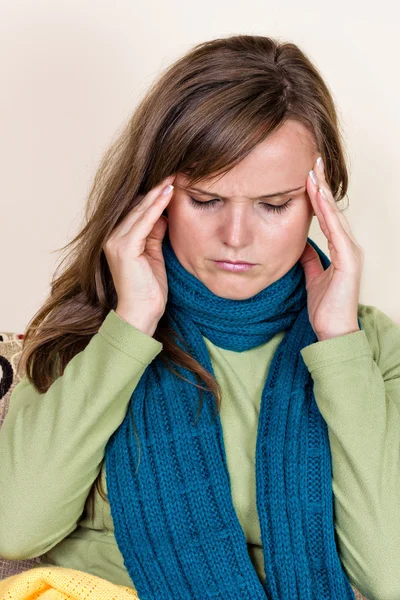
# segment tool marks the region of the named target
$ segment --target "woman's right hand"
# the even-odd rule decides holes
[[[112,276],[118,300],[116,311],[119,315],[136,327],[144,326],[149,334],[153,334],[159,320],[164,313],[168,294],[167,278],[162,250],[162,243],[169,221],[162,215],[172,196],[172,190],[166,194],[162,193],[166,186],[175,180],[175,175],[171,175],[143,196],[139,204],[135,205],[123,220],[113,231],[104,244],[103,248]]]

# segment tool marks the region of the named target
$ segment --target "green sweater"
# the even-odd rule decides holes
[[[146,368],[162,349],[161,343],[131,325],[111,310],[85,349],[75,356],[45,394],[38,394],[25,376],[11,394],[10,406],[0,433],[0,556],[11,559],[26,559],[44,554],[45,563],[77,569],[105,578],[114,583],[134,587],[125,566],[114,536],[109,504],[96,492],[94,521],[87,518],[85,503],[92,485],[101,469],[104,490],[106,486],[104,453],[107,441],[123,420],[133,391]],[[316,402],[327,425],[332,459],[335,527],[339,555],[350,582],[370,599],[400,600],[400,326],[375,307],[359,304],[359,314],[364,330],[311,344],[300,351],[313,380]],[[222,388],[221,420],[235,509],[247,540],[249,555],[261,580],[265,577],[255,494],[255,446],[261,393],[274,352],[284,335],[284,331],[277,334],[267,343],[240,353],[219,348],[205,338],[216,377]]]

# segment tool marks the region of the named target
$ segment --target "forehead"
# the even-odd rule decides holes
[[[301,124],[294,122],[287,122],[265,140],[259,144],[239,163],[223,176],[209,176],[196,183],[194,187],[220,194],[222,196],[244,195],[250,197],[254,197],[304,185],[309,170],[313,167],[318,154],[312,134]],[[176,184],[185,187],[190,187],[189,179],[182,173],[177,173]]]

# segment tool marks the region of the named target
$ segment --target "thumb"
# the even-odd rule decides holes
[[[152,229],[150,233],[147,237],[145,247],[148,252],[154,251],[158,252],[160,250],[166,231],[168,227],[168,219],[164,216],[160,216],[158,220],[154,224]]]
[[[310,281],[324,272],[324,269],[317,252],[307,241],[307,243],[304,250],[299,260],[303,267],[306,279],[306,283],[307,285]]]

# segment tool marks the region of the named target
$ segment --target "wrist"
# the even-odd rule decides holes
[[[115,309],[116,314],[117,314],[128,323],[151,337],[153,336],[158,324],[159,318],[154,318],[147,315],[138,315],[124,310],[119,307]]]
[[[333,338],[345,335],[356,332],[361,330],[360,329],[358,325],[353,328],[346,328],[342,330],[338,330],[337,332],[328,334],[321,334],[317,335],[317,337],[318,341],[322,341]]]

